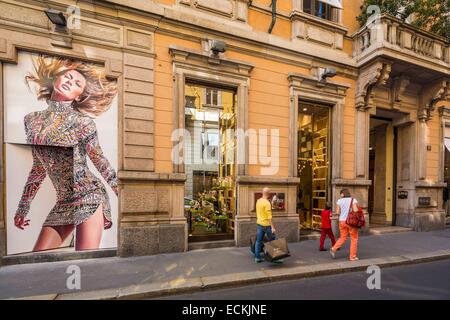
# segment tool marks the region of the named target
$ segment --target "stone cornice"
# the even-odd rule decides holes
[[[289,73],[288,78],[290,88],[295,90],[315,92],[316,94],[319,89],[321,94],[328,94],[340,97],[341,98],[345,98],[346,92],[350,87],[350,85],[344,83],[340,83],[328,80],[326,81],[321,81],[314,77],[313,76],[296,73]]]
[[[331,181],[332,185],[341,186],[368,186],[372,185],[372,181],[371,180],[357,179],[336,179]]]
[[[166,5],[154,5],[164,9],[164,14],[161,14],[161,10],[149,11],[151,14],[156,12],[161,15],[158,30],[164,32],[168,30],[161,30],[164,22],[170,24],[181,24],[187,27],[197,29],[199,28],[206,29],[212,33],[220,34],[224,37],[232,37],[236,39],[247,41],[258,46],[269,46],[274,52],[273,56],[275,59],[277,50],[289,51],[289,54],[311,58],[324,61],[328,64],[346,66],[350,68],[354,68],[356,64],[350,56],[340,50],[324,47],[320,45],[310,43],[306,45],[302,42],[294,42],[265,32],[255,31],[248,25],[244,23],[235,21],[230,21],[217,17],[214,19],[206,17],[199,18],[185,10],[178,12],[180,8]],[[139,6],[130,4],[133,2],[129,0],[124,4],[136,10],[142,10]],[[118,5],[121,4],[121,0],[99,0],[99,2],[112,2]]]
[[[292,177],[284,177],[264,176],[237,176],[236,181],[239,184],[257,184],[262,185],[260,184],[275,185],[296,185],[300,182],[300,178]]]
[[[205,34],[209,38],[214,37],[226,41],[234,51],[242,52],[280,62],[307,67],[312,61],[336,67],[338,74],[345,77],[354,77],[357,73],[355,61],[344,52],[313,43],[301,40],[293,41],[262,32],[253,30],[250,25],[239,21],[233,21],[217,17],[213,18],[209,15],[200,18],[193,14],[193,10],[180,10],[179,6],[156,4],[151,1],[119,0],[97,0],[95,8],[99,7],[94,11],[90,10],[89,4],[79,3],[82,16],[94,18],[99,21],[115,21],[119,25],[127,25],[167,35],[199,41],[205,38]],[[50,7],[62,10],[68,5],[60,0],[46,1],[34,0],[24,2],[13,2],[19,5],[33,3],[36,9]],[[16,23],[13,27],[6,24],[4,28],[46,36],[47,28],[33,27]],[[94,44],[98,46],[108,48],[108,42]],[[84,39],[78,38],[77,43],[84,43]],[[131,18],[130,14],[137,15],[135,19]],[[120,14],[112,16],[113,11]]]
[[[229,72],[242,76],[249,77],[252,70],[253,70],[254,66],[253,64],[243,61],[231,59],[219,55],[217,56],[200,51],[186,48],[180,46],[172,45],[168,47],[174,63],[200,64],[205,65],[205,64],[212,65],[216,67],[222,66]]]
[[[118,171],[118,178],[122,181],[151,181],[165,183],[184,183],[186,180],[186,174],[168,174],[148,172],[132,171]]]
[[[420,181],[416,181],[415,184],[416,187],[425,188],[443,188],[447,186],[447,184],[443,182],[434,182]]]

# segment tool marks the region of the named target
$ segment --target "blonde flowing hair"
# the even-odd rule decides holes
[[[29,87],[31,82],[37,84],[37,96],[38,100],[43,100],[48,101],[51,97],[54,89],[53,84],[56,78],[61,75],[70,70],[75,70],[84,76],[86,82],[86,86],[83,93],[79,96],[79,101],[73,100],[73,107],[80,112],[96,116],[98,116],[109,109],[113,100],[117,94],[117,87],[116,83],[107,79],[102,71],[94,66],[83,62],[77,62],[67,58],[49,57],[40,55],[33,61],[35,74],[29,73],[25,76],[25,81]]]

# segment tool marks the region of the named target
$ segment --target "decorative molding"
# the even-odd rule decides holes
[[[302,11],[294,10],[289,16],[292,22],[300,20],[301,21],[305,21],[327,29],[331,31],[346,34],[348,33],[349,28],[342,25],[336,22],[324,19],[314,16],[314,15],[303,12]]]
[[[253,69],[254,65],[250,63],[226,58],[224,54],[216,56],[212,53],[190,49],[172,45],[169,48],[169,52],[172,57],[173,69],[173,130],[184,129],[185,123],[185,105],[184,101],[185,97],[184,90],[186,81],[204,81],[221,85],[225,85],[236,89],[237,99],[237,130],[241,130],[246,131],[248,127],[248,90],[250,82],[250,76]],[[249,161],[248,138],[245,138],[245,144],[238,143],[237,155],[244,158],[236,166],[237,175],[246,175]],[[174,173],[184,173],[184,155],[182,150],[175,160],[173,170]],[[182,136],[172,143],[175,146],[181,142]],[[243,146],[241,150],[239,146]]]
[[[265,185],[263,184],[272,185],[296,185],[300,182],[300,178],[292,177],[277,177],[255,176],[237,176],[236,178],[236,182],[240,185],[247,184],[256,185],[254,184]]]
[[[125,38],[124,47],[133,50],[137,50],[147,52],[154,52],[154,33],[139,29],[131,28],[126,26],[124,29],[125,34],[124,37]]]
[[[77,59],[91,63],[103,64],[105,68],[105,75],[110,78],[118,78],[122,73],[122,68],[121,61],[110,57],[93,55],[86,51],[82,52],[67,48],[53,48],[35,43],[24,43],[20,42],[16,43],[8,39],[4,39],[0,38],[0,50],[2,45],[4,42],[6,49],[0,51],[0,62],[18,63],[18,51],[36,52],[38,53],[61,56]]]
[[[126,181],[151,181],[163,183],[184,183],[186,179],[186,174],[168,174],[156,173],[141,171],[118,171],[118,177],[121,182]]]
[[[343,127],[345,99],[347,94],[347,91],[351,86],[347,84],[330,81],[320,81],[317,77],[296,73],[289,73],[288,78],[291,98],[290,107],[289,138],[289,163],[288,167],[290,177],[297,177],[297,153],[298,143],[297,124],[299,99],[316,103],[321,103],[331,106],[331,126],[333,131],[332,136],[332,163],[331,178],[334,179],[340,178],[342,174],[342,163]]]
[[[372,90],[374,86],[381,85],[385,85],[389,79],[390,73],[392,69],[392,64],[393,63],[381,60],[379,60],[362,69],[359,77],[357,82],[356,99],[356,108],[359,109],[366,110],[374,106]]]
[[[450,101],[450,78],[442,78],[430,84],[423,87],[421,94],[420,104],[418,112],[418,116],[419,120],[426,121],[430,120],[435,109],[436,103],[440,101]]]
[[[445,118],[449,120],[450,120],[450,107],[443,106],[439,108],[439,113],[440,117]]]
[[[337,186],[368,186],[372,185],[372,180],[356,179],[353,180],[349,179],[336,179],[332,180],[331,184]]]
[[[296,38],[318,43],[334,49],[342,50],[344,43],[344,35],[348,33],[348,29],[334,22],[318,18],[312,15],[297,11],[293,11],[290,16],[292,27],[292,35],[295,40]]]
[[[393,96],[393,108],[398,110],[401,107],[403,99],[403,93],[404,95],[406,89],[410,83],[411,82],[409,78],[403,75],[397,77],[393,79],[393,87],[392,89],[393,93],[392,98]]]
[[[178,0],[178,4],[182,5],[184,7],[190,8],[194,10],[205,13],[209,13],[233,20],[244,22],[248,21],[248,14],[249,0]]]
[[[298,73],[289,73],[288,78],[290,88],[294,90],[298,89],[302,91],[308,91],[311,93],[317,94],[320,89],[320,95],[324,97],[331,97],[335,99],[340,99],[345,98],[347,90],[350,88],[350,85],[344,83],[340,83],[328,80],[326,81],[321,81],[316,77],[311,76]]]
[[[188,64],[194,67],[196,66],[204,68],[211,68],[217,71],[224,72],[246,77],[250,77],[250,74],[254,67],[254,65],[250,63],[238,60],[230,59],[220,55],[216,57],[214,54],[186,48],[174,45],[168,47],[174,63]]]
[[[447,184],[444,182],[434,182],[420,181],[416,181],[415,183],[415,187],[418,188],[443,188],[447,187]]]

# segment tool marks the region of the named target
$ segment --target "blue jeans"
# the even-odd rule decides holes
[[[275,240],[276,238],[275,234],[272,233],[272,229],[271,226],[266,227],[259,225],[257,225],[257,234],[255,248],[255,258],[259,259],[261,258],[260,254],[263,243],[264,235],[266,235],[269,241]]]

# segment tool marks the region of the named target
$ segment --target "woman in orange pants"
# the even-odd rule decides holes
[[[349,260],[354,261],[359,260],[357,256],[358,232],[358,228],[347,225],[348,224],[345,223],[352,205],[352,210],[356,211],[358,210],[357,203],[358,203],[356,199],[352,198],[350,193],[348,189],[343,189],[340,193],[341,198],[337,202],[337,206],[336,211],[339,216],[339,221],[340,237],[334,246],[330,250],[331,257],[335,259],[335,254],[338,249],[344,244],[349,234],[351,243],[350,248],[350,255]]]

